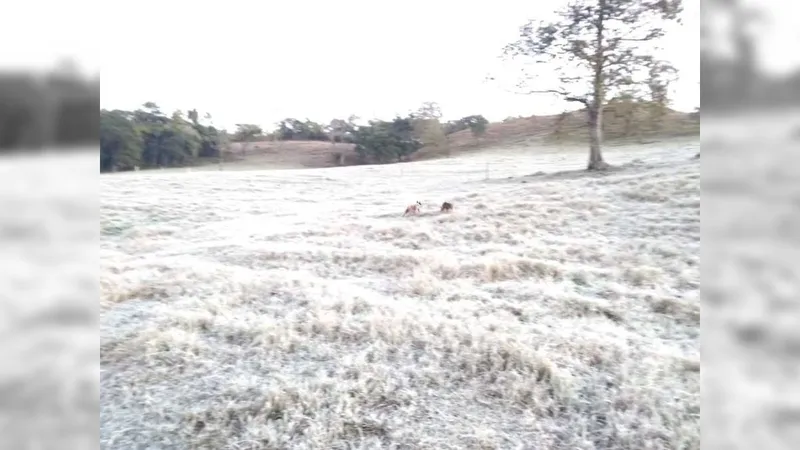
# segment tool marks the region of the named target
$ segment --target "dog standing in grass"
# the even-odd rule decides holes
[[[403,215],[403,217],[407,216],[408,215],[419,215],[422,204],[418,201],[417,202],[407,207]]]
[[[443,212],[452,212],[453,210],[453,206],[452,204],[448,202],[444,202],[441,207],[440,211]]]

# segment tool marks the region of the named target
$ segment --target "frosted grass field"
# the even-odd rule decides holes
[[[63,154],[0,156],[0,272],[0,430],[0,449],[43,449],[98,448],[97,420],[99,412],[98,337],[98,243],[99,239],[97,149]]]
[[[101,176],[101,405],[100,438],[102,448],[302,449],[447,448],[496,449],[698,449],[700,444],[699,299],[700,218],[699,142],[685,141],[644,148],[608,148],[606,158],[621,169],[604,175],[556,172],[584,167],[587,151],[510,150],[461,158],[397,165],[289,171],[141,172]],[[401,218],[404,207],[418,199],[425,205],[421,217]],[[438,214],[438,207],[445,200],[455,204],[453,214]]]
[[[800,309],[800,184],[800,141],[800,111],[777,110],[770,112],[743,112],[717,117],[703,113],[703,225],[702,229],[703,293],[703,370],[702,423],[704,447],[737,449],[762,448],[794,448],[799,436],[797,423],[800,416],[800,387],[796,378],[800,370],[800,329],[797,322]]]

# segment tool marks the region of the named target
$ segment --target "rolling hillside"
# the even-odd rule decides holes
[[[478,140],[467,130],[448,135],[449,148],[422,148],[411,160],[429,160],[482,150],[488,147],[522,145],[538,142],[574,144],[586,141],[587,135],[585,113],[581,111],[574,111],[564,115],[536,116],[521,118],[511,118],[489,125],[484,136]],[[244,152],[240,143],[233,143],[224,157],[224,167],[233,169],[261,167],[268,168],[316,168],[358,164],[353,144],[337,144],[315,141],[265,141],[248,143]],[[607,142],[623,140],[634,143],[644,143],[682,136],[699,135],[699,121],[690,114],[669,110],[657,129],[647,125],[645,117],[635,116],[626,121],[624,113],[611,105],[606,108],[604,115],[604,132]]]

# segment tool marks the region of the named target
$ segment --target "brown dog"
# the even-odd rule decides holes
[[[403,215],[404,217],[407,215],[416,215],[420,213],[420,209],[422,205],[418,200],[416,203],[411,205],[407,207]]]
[[[444,202],[441,207],[441,212],[452,212],[453,208],[453,206],[452,204],[448,202]]]

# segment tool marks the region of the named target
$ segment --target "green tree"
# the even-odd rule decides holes
[[[195,125],[199,125],[199,114],[197,110],[196,109],[192,109],[187,112],[187,116],[194,126]]]
[[[480,138],[484,136],[486,132],[489,123],[487,119],[481,115],[470,115],[459,120],[466,125],[475,139],[477,144],[479,144]]]
[[[150,102],[146,102],[142,108],[134,111],[133,116],[137,129],[141,135],[143,140],[142,157],[142,162],[145,167],[155,167],[168,165],[167,157],[162,146],[163,141],[162,132],[167,129],[169,122],[169,118],[165,117],[156,103]]]
[[[604,111],[605,115],[610,109],[615,119],[622,122],[622,130],[618,133],[623,137],[630,137],[634,131],[634,125],[636,118],[642,108],[641,103],[632,92],[623,92],[610,100],[609,101]],[[604,131],[604,135],[609,135],[615,132],[613,130]],[[636,127],[637,131],[640,128]]]
[[[520,28],[519,39],[505,47],[504,53],[507,57],[520,58],[539,63],[547,63],[557,71],[559,80],[556,86],[529,86],[534,77],[531,73],[521,84],[530,93],[557,94],[567,101],[581,103],[588,115],[589,137],[588,170],[599,170],[608,167],[602,156],[602,112],[608,95],[621,88],[628,88],[632,85],[646,83],[648,69],[654,65],[655,58],[648,50],[653,47],[647,43],[660,39],[665,33],[663,27],[664,21],[677,21],[682,8],[682,0],[574,0],[557,12],[558,19],[551,22],[529,22]]]
[[[263,135],[263,130],[260,126],[252,124],[236,124],[236,129],[231,140],[240,144],[241,153],[242,157],[246,155],[249,145],[259,137]]]
[[[298,119],[291,118],[287,118],[277,124],[277,133],[279,140],[307,140],[325,141],[330,138],[322,125],[307,119],[303,121]]]
[[[328,140],[330,138],[325,131],[325,127],[323,125],[313,121],[306,119],[303,125],[303,134],[302,138],[305,140],[324,141]]]
[[[452,120],[447,122],[443,124],[443,128],[445,135],[449,136],[450,135],[464,130],[469,129],[468,125],[464,123],[462,119],[457,120]]]
[[[337,142],[340,143],[344,142],[353,143],[353,135],[355,128],[348,120],[338,119],[332,119],[325,131],[327,134],[331,143],[335,149]],[[344,165],[345,159],[345,153],[341,151],[339,152],[334,152],[337,165]]]
[[[411,115],[413,129],[415,137],[426,147],[432,147],[438,150],[445,150],[449,157],[449,147],[447,138],[443,127],[440,121],[442,114],[440,106],[435,102],[424,102],[416,112]]]
[[[165,149],[170,155],[170,160],[167,165],[183,165],[193,162],[200,154],[203,142],[203,137],[199,131],[188,121],[184,119],[182,112],[178,111],[174,116],[166,130],[164,130],[163,143]]]
[[[221,142],[220,131],[216,129],[213,125],[203,125],[199,120],[199,114],[196,109],[188,111],[187,115],[193,127],[201,137],[201,147],[199,152],[199,156],[209,158],[219,158],[221,155]],[[212,122],[212,117],[208,112],[204,116],[204,121]]]
[[[100,111],[101,171],[131,170],[135,167],[159,167],[180,166],[193,163],[199,157],[220,157],[220,133],[212,126],[207,126],[199,122],[199,115],[196,110],[190,110],[185,114],[181,111],[176,111],[169,117],[165,116],[156,103],[148,102],[135,111]],[[206,114],[205,119],[210,120],[210,116]]]
[[[654,60],[648,67],[648,73],[647,84],[649,96],[647,103],[648,115],[648,123],[650,130],[656,132],[660,131],[664,118],[668,112],[670,101],[668,95],[669,85],[676,80],[677,70],[671,65],[663,61]]]
[[[413,119],[397,117],[391,122],[381,121],[370,121],[368,125],[358,127],[354,134],[355,150],[361,162],[368,162],[373,161],[381,163],[394,162],[400,162],[409,160],[410,156],[422,147],[422,143],[414,137]]]
[[[331,121],[324,131],[328,136],[329,140],[333,143],[339,143],[352,141],[352,134],[356,127],[344,119],[332,119]]]
[[[252,124],[236,124],[236,129],[233,136],[233,141],[251,141],[255,139],[263,134],[263,130],[260,126]]]
[[[180,112],[173,113],[172,118],[166,117],[154,102],[146,102],[142,108],[133,112],[133,116],[136,126],[143,138],[142,162],[147,167],[164,167],[185,165],[194,161],[199,156],[202,140],[200,136],[182,116]]]
[[[230,152],[229,146],[230,146],[231,139],[227,130],[223,129],[217,133],[217,141],[218,149],[217,162],[220,170],[222,170],[222,166],[225,152]]]
[[[277,124],[277,128],[276,133],[278,140],[291,140],[295,138],[295,136],[302,127],[302,123],[296,119],[288,118],[281,121]]]
[[[142,138],[133,121],[130,113],[118,110],[110,111],[101,109],[100,118],[100,170],[104,172],[122,170],[132,170],[141,164],[142,149],[143,143]]]

